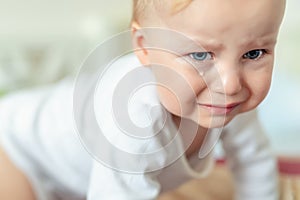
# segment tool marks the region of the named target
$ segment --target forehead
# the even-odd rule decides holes
[[[284,0],[225,0],[193,0],[187,7],[177,13],[173,14],[163,10],[170,9],[170,6],[166,6],[159,15],[160,15],[160,25],[182,32],[187,32],[193,35],[201,33],[211,36],[218,36],[222,33],[228,33],[233,31],[242,32],[240,31],[248,32],[249,36],[256,34],[265,34],[268,32],[277,32],[281,21],[284,9]]]

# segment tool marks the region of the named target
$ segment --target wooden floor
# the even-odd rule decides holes
[[[193,180],[187,183],[175,190],[164,194],[159,197],[158,200],[233,200],[234,189],[233,184],[230,173],[226,167],[218,165],[215,169],[211,175],[205,179],[199,180]],[[280,186],[280,200],[300,200],[300,176],[281,175]]]
[[[192,180],[173,191],[164,194],[159,197],[158,200],[232,200],[234,192],[233,183],[229,171],[225,167],[221,166],[216,166],[211,175],[205,179],[197,180]]]
[[[281,196],[280,200],[300,200],[300,176],[282,176],[281,179]]]

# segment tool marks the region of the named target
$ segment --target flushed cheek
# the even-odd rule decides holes
[[[189,82],[190,86],[192,89],[194,93],[197,97],[197,98],[204,93],[208,91],[209,91],[207,83],[197,74],[198,75],[193,75],[189,77]]]
[[[177,91],[171,90],[166,87],[158,86],[157,88],[160,101],[163,106],[171,113],[178,116],[182,116],[182,117],[190,115],[194,110],[195,104],[194,105],[195,95],[193,98],[191,92],[182,92],[186,89],[184,88],[178,89],[182,91]]]
[[[269,81],[265,81],[263,84],[265,85],[259,85],[258,83],[258,87],[254,95],[255,95],[257,103],[258,104],[262,102],[264,100],[268,93],[269,92],[271,80],[267,80]],[[262,87],[259,87],[260,86]]]
[[[160,101],[165,108],[170,112],[178,116],[186,116],[193,112],[195,106],[196,98],[196,92],[195,94],[196,89],[193,87],[198,87],[193,79],[190,75],[190,73],[188,73],[179,66],[174,65],[171,67],[166,67],[162,66],[152,67],[152,71],[153,71],[156,78],[157,84],[157,90],[159,95]]]
[[[263,76],[258,80],[252,82],[249,89],[250,93],[249,98],[245,105],[243,110],[246,111],[248,111],[255,108],[256,107],[264,100],[268,93],[270,88],[271,82],[271,74],[265,76]]]
[[[159,97],[161,103],[164,107],[166,110],[175,115],[180,116],[181,111],[181,107],[177,97],[174,93],[170,92],[168,89],[158,86],[157,88]]]

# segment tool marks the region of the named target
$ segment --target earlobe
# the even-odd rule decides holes
[[[132,41],[134,49],[134,52],[138,58],[142,65],[147,65],[149,64],[148,57],[148,52],[145,45],[145,38],[141,30],[141,28],[138,23],[134,22],[133,21],[131,25],[132,33]]]

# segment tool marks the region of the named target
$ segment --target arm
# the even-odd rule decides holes
[[[131,174],[123,172],[119,172],[109,168],[101,164],[96,161],[94,161],[92,173],[91,174],[90,185],[87,198],[89,200],[97,200],[101,199],[110,200],[152,200],[156,199],[159,194],[160,190],[160,186],[155,177],[158,175],[154,173],[140,174]]]
[[[223,136],[222,134],[223,146],[226,154],[226,158],[233,173],[233,177],[235,182],[236,194],[236,199],[248,200],[273,200],[278,199],[278,178],[276,161],[269,145],[269,141],[265,135],[261,126],[258,120],[256,111],[252,111],[247,113],[242,114],[235,119],[226,127]]]
[[[0,144],[14,163],[17,166],[30,178],[35,190],[41,195],[56,195],[57,191],[68,194],[73,192],[77,195],[81,197],[86,194],[89,172],[85,170],[90,168],[92,163],[90,158],[81,145],[79,139],[75,133],[74,128],[72,114],[72,82],[67,80],[54,85],[46,86],[18,92],[9,95],[3,98],[0,102]],[[38,196],[38,199],[43,199],[43,197]]]

